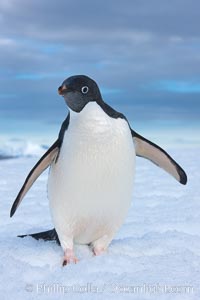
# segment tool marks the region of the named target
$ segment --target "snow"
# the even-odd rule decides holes
[[[42,145],[38,143],[26,140],[27,139],[14,138],[12,138],[0,143],[0,159],[23,157],[41,156],[45,151],[48,147],[46,145]]]
[[[200,295],[199,285],[200,279],[200,215],[199,184],[200,146],[186,147],[173,147],[167,150],[181,165],[188,174],[188,186],[181,185],[163,171],[144,159],[138,158],[132,206],[127,217],[126,221],[112,242],[106,254],[95,258],[87,246],[76,246],[76,253],[80,260],[78,264],[62,267],[62,249],[54,242],[37,241],[31,238],[19,239],[17,235],[50,229],[53,227],[51,221],[46,193],[46,183],[48,172],[44,173],[30,190],[12,219],[9,218],[10,208],[28,172],[37,160],[37,157],[23,157],[15,159],[0,160],[0,218],[1,222],[0,233],[0,263],[1,267],[0,280],[0,299],[94,299],[181,299],[199,299]]]

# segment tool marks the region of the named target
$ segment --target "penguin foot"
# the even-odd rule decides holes
[[[105,253],[106,249],[102,247],[100,248],[94,247],[93,250],[94,255],[97,256],[101,255],[101,254]]]
[[[72,249],[66,249],[65,253],[64,251],[64,256],[62,266],[64,266],[71,263],[75,263],[75,265],[78,261],[78,259],[76,258],[74,253]]]
[[[108,246],[113,238],[113,234],[111,233],[109,234],[103,235],[103,236],[91,243],[92,250],[95,256],[97,256],[101,255],[106,252],[106,251],[108,247]]]

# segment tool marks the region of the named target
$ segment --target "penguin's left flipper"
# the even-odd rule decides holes
[[[31,237],[32,237],[37,240],[41,240],[39,239],[46,241],[56,241],[60,246],[60,243],[57,233],[55,229],[53,229],[46,231],[37,233],[22,235],[18,235],[18,237],[22,238],[30,236]]]
[[[15,200],[12,206],[10,213],[10,216],[11,218],[14,214],[20,203],[25,195],[31,187],[35,181],[41,174],[56,158],[59,152],[59,140],[57,140],[47,151],[41,158],[33,168],[28,175],[24,183]]]
[[[157,145],[146,139],[131,129],[132,136],[135,144],[136,154],[137,156],[146,158],[147,159],[151,161],[155,164],[160,167],[173,176],[176,180],[185,185],[187,182],[187,176],[183,169],[178,165],[175,161],[167,152]]]

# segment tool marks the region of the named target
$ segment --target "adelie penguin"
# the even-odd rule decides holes
[[[135,155],[148,159],[166,171],[182,184],[186,184],[187,178],[184,171],[167,152],[155,144],[141,136],[133,130],[125,116],[111,107],[103,101],[99,88],[95,81],[84,75],[78,75],[67,78],[58,89],[58,93],[63,96],[70,111],[63,123],[57,140],[41,158],[28,175],[12,207],[10,215],[14,214],[21,201],[34,182],[46,168],[50,167],[48,181],[48,196],[52,218],[55,228],[48,231],[30,235],[37,239],[56,240],[61,244],[64,252],[63,265],[77,261],[74,251],[74,243],[91,245],[95,255],[99,255],[105,251],[125,219],[131,203],[135,166]]]

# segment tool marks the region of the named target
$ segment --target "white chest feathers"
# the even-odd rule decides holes
[[[92,242],[105,234],[113,235],[117,230],[124,220],[130,205],[134,175],[135,152],[130,130],[126,121],[120,118],[116,119],[110,117],[95,103],[88,103],[81,113],[70,112],[70,121],[68,129],[65,133],[57,164],[52,164],[49,176],[48,187],[48,193],[53,221],[59,237],[70,235],[77,243],[88,243]]]

